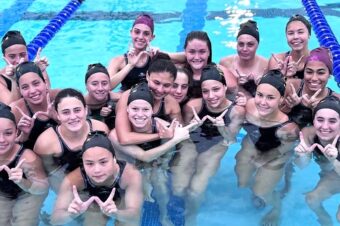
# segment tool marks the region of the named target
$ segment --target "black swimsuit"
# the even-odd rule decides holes
[[[106,186],[97,186],[91,182],[90,178],[87,175],[82,165],[80,168],[81,169],[81,173],[85,186],[84,191],[88,191],[90,196],[95,196],[99,197],[101,201],[105,202],[111,193],[112,189],[116,187],[115,195],[114,193],[113,201],[117,202],[118,201],[119,202],[123,196],[125,192],[125,190],[120,187],[119,183],[124,170],[126,165],[126,162],[117,160],[117,164],[119,165],[119,171],[112,185],[108,187]]]
[[[152,115],[152,117],[156,117],[162,119],[166,121],[171,122],[171,119],[169,115],[167,114],[166,113],[165,108],[165,104],[164,97],[161,101],[160,106],[158,111]]]
[[[82,149],[74,150],[70,149],[64,141],[58,131],[57,126],[53,127],[53,128],[58,137],[61,147],[61,152],[60,156],[53,156],[53,161],[54,159],[55,164],[61,167],[66,167],[65,170],[66,173],[73,171],[73,170],[82,165],[82,158],[81,154]],[[92,124],[90,120],[87,120],[89,124],[90,128],[90,131],[92,131]]]
[[[148,59],[146,63],[143,67],[134,67],[126,76],[122,81],[121,84],[121,90],[124,91],[128,90],[129,89],[134,85],[137,84],[142,81],[145,81],[146,77],[146,74],[151,62],[151,57],[148,57]],[[125,63],[128,64],[128,57],[126,53],[124,55]]]
[[[8,78],[5,76],[1,74],[0,75],[4,80],[6,84],[7,89],[10,91],[12,90],[12,81]]]
[[[194,131],[190,133],[192,139],[196,146],[196,150],[200,153],[206,151],[211,147],[219,142],[223,140],[223,138],[220,134],[216,126],[214,126],[212,122],[208,119],[199,127],[199,128]],[[204,116],[208,115],[212,117],[216,117],[220,116],[225,109],[221,112],[217,113],[209,111],[210,110],[206,107],[206,103],[202,99],[202,105],[201,109],[198,113],[198,116],[201,120]],[[227,112],[224,116],[224,122],[227,127],[231,122],[230,115],[230,114],[232,110],[235,105],[235,102],[231,102],[233,103],[227,107],[228,111]]]
[[[6,171],[5,170],[1,170],[3,171],[0,171],[0,195],[13,200],[18,198],[18,196],[25,193],[20,187],[11,180],[9,180],[9,177]],[[26,149],[22,146],[21,146],[18,152],[13,160],[7,165],[10,169],[16,167],[18,163],[20,158]],[[26,178],[26,177],[24,173],[23,177]]]
[[[108,127],[111,131],[114,127],[115,129],[115,121],[116,117],[115,110],[115,102],[114,105],[111,109],[112,109],[111,113],[107,116],[105,117],[101,115],[100,114],[101,110],[103,106],[107,107],[110,102],[114,101],[110,99],[110,93],[106,102],[102,107],[101,107],[97,109],[91,109],[89,108],[88,118],[93,119],[95,119],[104,122]]]
[[[35,143],[40,134],[50,127],[58,125],[57,124],[57,123],[54,119],[50,118],[48,120],[44,121],[38,118],[36,118],[32,129],[29,135],[28,140],[23,143],[24,147],[28,148],[29,149],[33,149]],[[25,101],[26,108],[28,109],[29,115],[31,118],[34,114],[33,112],[30,108],[27,102]]]
[[[244,122],[243,127],[247,132],[248,135],[254,144],[257,149],[262,152],[267,152],[271,150],[280,146],[281,145],[281,141],[280,140],[277,136],[277,130],[284,126],[285,125],[292,122],[288,120],[288,121],[269,127],[261,127],[257,125],[253,124],[249,122]]]

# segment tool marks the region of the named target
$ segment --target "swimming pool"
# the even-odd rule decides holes
[[[204,30],[208,32],[213,44],[213,61],[218,62],[221,57],[234,53],[235,36],[240,22],[248,18],[252,18],[258,22],[261,38],[259,53],[268,58],[272,52],[281,52],[288,49],[284,36],[284,27],[289,16],[295,13],[304,13],[301,3],[297,1],[282,1],[278,3],[267,0],[249,1],[251,0],[234,1],[178,0],[175,5],[172,1],[161,0],[156,2],[148,0],[142,2],[110,0],[92,1],[86,0],[71,20],[66,23],[43,51],[50,61],[49,73],[53,87],[76,87],[84,92],[85,88],[83,80],[88,63],[101,62],[106,65],[110,58],[126,51],[128,47],[130,29],[132,21],[140,11],[152,12],[156,22],[155,29],[156,38],[151,44],[167,51],[175,51],[182,50],[184,38],[190,30]],[[206,193],[206,200],[202,205],[198,218],[198,225],[257,225],[264,211],[254,210],[250,202],[250,192],[237,189],[234,169],[235,161],[234,156],[240,147],[239,143],[232,146],[223,159],[220,170],[212,180]],[[3,2],[0,7],[1,21],[1,37],[6,29],[19,29],[28,41],[33,39],[36,34],[47,24],[49,20],[67,4],[68,0],[49,1],[45,0],[15,0]],[[303,193],[312,189],[318,180],[318,167],[313,163],[307,168],[302,170],[296,169],[292,181],[293,185],[292,189],[283,202],[282,225],[318,225],[315,216],[305,203]],[[340,22],[339,13],[340,5],[333,1],[327,0],[320,3],[327,19],[335,34],[340,34],[340,27],[335,25]],[[157,225],[157,213],[151,204],[147,204],[143,225]],[[339,194],[326,202],[326,208],[333,217],[338,207]],[[177,206],[178,200],[170,203],[172,214],[178,225],[182,223],[180,215],[182,209]],[[312,35],[310,43],[310,49],[318,46],[316,38]],[[330,85],[334,90],[340,91],[333,81]],[[47,202],[45,208],[49,211],[51,202]]]

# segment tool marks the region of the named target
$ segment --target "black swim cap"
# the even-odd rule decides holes
[[[320,101],[314,109],[313,114],[313,118],[314,118],[317,111],[321,109],[331,109],[335,111],[340,115],[340,99],[338,97],[334,96],[328,96],[326,97]]]
[[[303,16],[298,14],[296,14],[291,17],[290,18],[286,25],[286,30],[287,32],[287,28],[290,23],[294,21],[299,21],[301,22],[306,26],[310,36],[311,34],[311,25],[309,21]]]
[[[128,104],[127,102],[128,106],[132,101],[142,99],[140,100],[144,100],[149,103],[152,107],[154,103],[154,98],[152,93],[149,88],[147,83],[146,82],[142,82],[135,85],[135,86],[131,88],[130,93],[128,99]]]
[[[224,85],[226,85],[226,81],[223,72],[215,65],[209,65],[205,67],[204,67],[202,71],[202,74],[200,80],[201,85],[204,81],[209,80],[215,80],[222,83]]]
[[[1,102],[0,103],[0,118],[5,118],[9,119],[14,122],[15,126],[16,124],[15,117],[13,113],[11,112],[11,108],[7,105]]]
[[[284,96],[286,83],[285,82],[283,78],[283,75],[280,70],[269,70],[261,79],[258,85],[262,84],[264,83],[269,84],[276,88],[279,92],[281,96]]]
[[[101,147],[107,150],[112,153],[113,157],[115,156],[115,152],[111,142],[104,131],[100,131],[96,130],[97,131],[92,131],[89,133],[87,138],[83,145],[82,150],[82,155],[83,155],[85,151],[91,148],[96,147]]]
[[[90,76],[96,73],[100,72],[106,74],[109,78],[109,74],[107,69],[100,63],[94,63],[96,64],[92,64],[88,65],[88,67],[85,77],[85,82],[86,84]]]
[[[259,44],[260,36],[259,38],[259,33],[258,29],[257,24],[256,22],[252,20],[248,20],[248,21],[241,24],[240,23],[240,28],[238,33],[237,38],[241,35],[246,34],[253,36],[257,41]]]
[[[31,72],[36,73],[45,83],[45,80],[41,71],[41,70],[38,65],[37,65],[33,62],[24,62],[20,64],[16,67],[15,73],[16,79],[17,84],[19,84],[19,81],[20,77],[27,73]]]
[[[26,47],[26,43],[23,37],[19,31],[12,30],[7,32],[2,39],[2,46],[1,44],[2,50],[3,55],[5,51],[8,47],[9,47],[13,45],[18,44],[25,45]]]

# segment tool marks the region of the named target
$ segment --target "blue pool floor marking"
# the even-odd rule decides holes
[[[188,33],[192,31],[199,30],[203,30],[203,29],[205,25],[205,18],[207,15],[207,0],[187,0],[186,4],[186,8],[183,10],[182,17],[182,31],[179,33],[180,39],[179,45],[177,47],[177,51],[183,51],[183,50],[185,39]]]
[[[0,37],[3,37],[6,32],[11,28],[11,26],[21,20],[22,17],[27,10],[32,4],[35,0],[15,0],[9,9],[4,9],[2,13],[0,13]]]

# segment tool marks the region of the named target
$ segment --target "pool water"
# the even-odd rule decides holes
[[[166,51],[173,52],[182,50],[185,36],[192,30],[203,30],[209,33],[213,45],[213,61],[217,62],[224,56],[235,53],[235,37],[240,23],[245,20],[250,19],[257,21],[261,37],[258,54],[268,57],[273,53],[286,51],[289,47],[286,43],[284,31],[286,22],[291,15],[297,13],[305,14],[300,1],[244,0],[236,1],[210,0],[212,1],[196,0],[161,1],[106,0],[96,1],[86,0],[75,14],[62,28],[43,50],[42,54],[48,57],[50,64],[48,70],[53,88],[75,87],[81,91],[85,91],[84,77],[88,64],[98,62],[107,65],[110,59],[127,51],[130,38],[129,33],[133,20],[137,14],[143,11],[152,13],[155,20],[155,38],[152,44]],[[208,189],[198,217],[198,225],[217,225],[246,226],[257,225],[263,215],[267,210],[255,210],[250,203],[251,197],[249,190],[238,189],[234,171],[235,161],[235,156],[240,148],[239,142],[231,146],[222,161],[221,166],[215,177],[211,179]],[[10,0],[0,2],[0,37],[9,29],[21,31],[27,41],[32,40],[49,21],[55,15],[67,4],[67,0],[50,1],[44,0]],[[281,225],[291,226],[310,225],[318,225],[316,218],[305,202],[303,194],[313,189],[319,179],[317,165],[313,162],[306,168],[301,170],[296,167],[292,180],[292,188],[283,201],[283,207]],[[339,15],[340,5],[334,0],[323,0],[320,5],[332,29],[334,34],[340,34]],[[143,225],[160,225],[157,221],[157,210],[153,204],[146,203],[143,221]],[[180,200],[172,199],[169,205],[171,217],[178,225],[183,225],[183,220],[181,216],[183,210]],[[325,202],[325,206],[335,222],[335,215],[339,202],[340,195],[336,195]],[[52,193],[45,203],[44,210],[50,213],[54,197]],[[313,34],[309,44],[310,49],[317,47],[318,43]],[[334,90],[340,92],[333,79],[328,85]],[[244,132],[240,132],[238,142],[242,138]],[[0,66],[5,66],[1,61]]]

